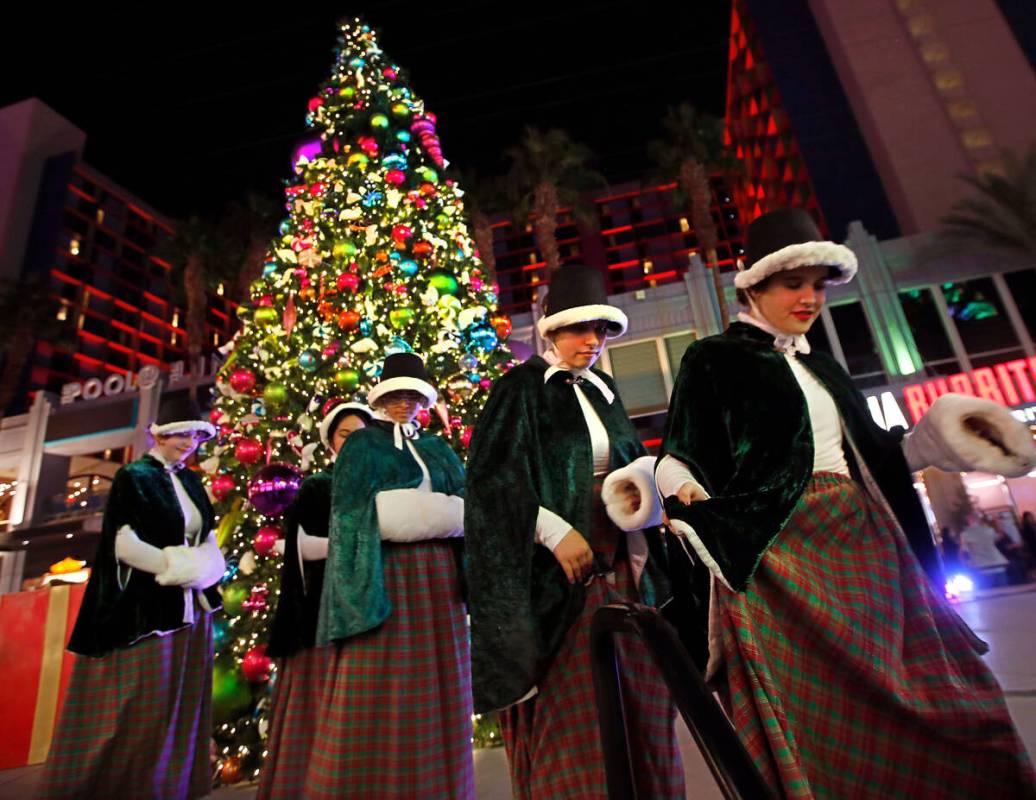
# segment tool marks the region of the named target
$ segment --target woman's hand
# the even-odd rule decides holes
[[[588,544],[579,532],[571,528],[569,531],[553,550],[553,554],[563,569],[570,583],[584,580],[592,569],[593,559],[592,551]]]
[[[697,484],[688,481],[682,485],[676,495],[678,500],[686,505],[708,499],[708,497]]]
[[[640,510],[642,500],[640,491],[634,483],[630,481],[623,486],[625,500],[628,505],[629,513],[633,514]]]

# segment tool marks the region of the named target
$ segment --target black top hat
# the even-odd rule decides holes
[[[149,432],[154,436],[179,434],[196,431],[206,434],[206,439],[214,437],[216,433],[215,427],[209,422],[202,419],[202,413],[197,403],[184,392],[178,392],[164,396],[161,400],[158,413],[155,421],[149,428]]]
[[[629,322],[626,315],[618,308],[609,304],[603,276],[599,270],[583,265],[570,265],[559,268],[552,276],[548,295],[544,305],[544,315],[537,323],[538,333],[545,338],[552,331],[568,325],[598,320],[607,322],[612,336],[618,336],[625,332]]]
[[[372,407],[377,399],[393,391],[410,390],[422,394],[426,400],[426,407],[435,403],[439,394],[429,381],[423,360],[414,353],[401,352],[391,354],[385,358],[378,384],[368,393],[368,402]]]
[[[746,232],[745,263],[749,266],[735,275],[735,286],[740,289],[750,288],[778,272],[806,266],[830,266],[835,273],[830,282],[834,284],[848,283],[857,272],[857,260],[853,251],[843,245],[824,240],[814,219],[806,210],[797,208],[780,208],[764,214],[750,223]]]

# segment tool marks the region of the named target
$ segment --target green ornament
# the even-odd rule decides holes
[[[217,663],[213,669],[212,692],[212,709],[214,721],[218,723],[231,722],[235,720],[248,709],[252,701],[252,695],[247,683],[237,668]]]
[[[346,100],[350,100],[354,98],[355,94],[355,88],[352,86],[345,86],[339,90],[339,95]]]
[[[435,218],[436,222],[438,226],[444,228],[450,225],[450,218],[445,214],[439,213]]]
[[[457,279],[449,273],[442,271],[436,271],[431,274],[429,280],[429,285],[433,287],[442,295],[454,295],[458,291],[459,285]]]
[[[370,120],[371,127],[378,129],[386,129],[389,125],[389,120],[387,116],[381,113],[377,113],[372,116]]]
[[[280,315],[277,309],[271,306],[264,306],[256,309],[254,313],[254,321],[259,325],[265,327],[271,327],[280,323]]]
[[[405,117],[409,115],[410,111],[408,106],[400,101],[392,105],[391,110],[394,115],[401,117]]]
[[[421,167],[417,171],[423,180],[433,184],[437,183],[438,175],[435,170],[428,167]]]
[[[413,310],[409,308],[399,308],[391,311],[389,315],[389,320],[393,327],[398,328],[403,328],[413,318],[414,314]]]
[[[357,370],[351,369],[343,369],[336,372],[334,376],[334,381],[336,386],[343,391],[348,392],[352,392],[356,390],[360,383],[360,374]]]
[[[288,391],[285,385],[280,383],[271,383],[264,389],[263,396],[264,401],[267,407],[276,408],[285,404],[288,400]]]
[[[343,240],[335,243],[332,249],[333,255],[339,257],[350,257],[355,255],[357,251],[356,244],[349,240]]]
[[[243,608],[243,604],[248,598],[250,593],[248,588],[242,583],[234,582],[223,590],[222,597],[223,606],[228,615],[233,616],[237,616],[241,614]]]
[[[316,350],[308,349],[299,354],[298,360],[299,367],[306,372],[312,372],[316,370],[319,364],[319,354]]]
[[[253,311],[249,306],[241,304],[237,307],[236,311],[237,317],[243,321],[247,321],[252,315]]]

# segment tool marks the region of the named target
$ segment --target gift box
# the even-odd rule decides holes
[[[4,732],[0,739],[0,770],[45,762],[75,657],[65,649],[85,591],[85,584],[70,585],[54,585],[45,589],[0,595],[0,679],[3,683],[3,706]]]

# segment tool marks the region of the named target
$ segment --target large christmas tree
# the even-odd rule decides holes
[[[384,56],[370,27],[356,21],[342,24],[332,76],[309,102],[307,120],[315,139],[300,148],[286,190],[288,215],[271,247],[262,275],[250,288],[250,301],[239,309],[244,324],[217,379],[218,396],[211,414],[220,434],[203,459],[220,516],[218,535],[230,568],[222,589],[226,616],[216,624],[217,656],[213,683],[219,778],[226,783],[255,776],[261,765],[273,669],[264,646],[278,593],[280,561],[273,544],[281,537],[281,516],[301,475],[329,464],[315,431],[325,407],[337,398],[361,399],[376,380],[386,355],[411,350],[423,356],[442,396],[438,405],[418,418],[428,431],[446,437],[463,458],[475,419],[491,382],[512,364],[504,341],[512,323],[494,310],[497,290],[483,273],[464,220],[462,192],[448,176],[436,131],[436,119],[410,89],[401,69]]]

